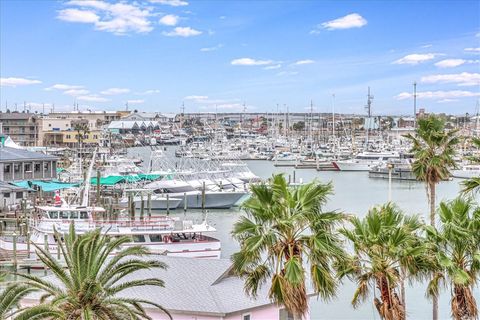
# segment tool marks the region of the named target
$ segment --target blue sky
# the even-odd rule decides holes
[[[15,103],[21,111],[25,102],[33,110],[50,109],[53,103],[56,110],[72,110],[75,102],[82,109],[112,110],[125,108],[127,101],[131,109],[150,111],[179,112],[183,102],[186,112],[224,112],[245,110],[253,112],[271,112],[276,110],[307,111],[312,100],[315,111],[326,112],[331,110],[333,93],[336,111],[363,114],[368,85],[374,95],[373,114],[410,114],[413,108],[412,83],[417,82],[418,106],[434,112],[474,113],[480,94],[480,1],[193,1],[183,0],[141,0],[133,2],[93,1],[27,1],[1,0],[0,5],[0,48],[1,104],[3,111],[7,103],[12,110]]]

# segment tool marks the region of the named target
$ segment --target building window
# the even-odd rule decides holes
[[[20,172],[20,164],[14,164],[14,172]]]
[[[34,170],[35,172],[39,172],[41,168],[41,167],[40,163],[35,163],[34,166]]]
[[[133,237],[132,237],[134,242],[145,242],[145,238],[144,235],[133,235]]]
[[[24,171],[27,172],[31,172],[32,168],[31,169],[31,165],[30,163],[26,163],[25,165],[24,163]]]
[[[251,320],[251,315],[249,314],[245,314],[244,316],[243,314],[242,320]]]
[[[10,193],[4,193],[3,196],[5,198],[10,198]]]
[[[16,192],[16,199],[22,199],[23,197],[23,192]]]
[[[4,173],[10,173],[11,167],[10,165],[4,165]]]
[[[43,165],[43,170],[46,171],[49,169],[49,163],[48,162],[44,162]]]

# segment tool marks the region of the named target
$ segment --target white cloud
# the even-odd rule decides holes
[[[205,52],[215,51],[223,47],[223,44],[218,44],[218,45],[211,47],[205,47],[200,49],[200,51]]]
[[[63,92],[63,94],[64,94],[76,97],[77,96],[87,95],[89,92],[88,90],[84,89],[71,89]]]
[[[480,47],[468,47],[470,48],[465,48],[464,51],[469,52],[480,53]]]
[[[280,64],[275,64],[277,65],[272,65],[264,67],[263,69],[268,70],[272,70],[281,68],[283,66]]]
[[[151,90],[147,90],[139,94],[144,95],[148,95],[160,93],[160,90],[156,89],[149,89]]]
[[[367,20],[360,15],[356,13],[352,13],[342,17],[329,21],[323,23],[317,27],[317,31],[321,28],[329,30],[337,30],[355,28],[359,28],[368,24]]]
[[[422,45],[421,48],[428,48],[432,47],[432,44],[425,44],[427,45]]]
[[[71,9],[68,9],[60,10],[58,14],[57,18],[64,21],[82,23],[97,23],[100,19],[100,18],[95,12],[86,10],[82,10],[70,8]]]
[[[442,68],[450,68],[459,66],[465,63],[467,61],[463,59],[444,59],[446,60],[442,60],[436,63],[435,62],[435,66]]]
[[[451,99],[469,97],[475,97],[480,96],[479,92],[464,91],[456,90],[450,91],[433,91],[417,92],[417,98],[422,99]],[[403,92],[394,97],[394,98],[398,100],[404,100],[413,98],[413,94],[408,92]]]
[[[306,59],[304,60],[300,60],[295,62],[294,65],[299,65],[312,64],[316,62],[314,60]]]
[[[404,56],[404,57],[393,62],[395,64],[409,64],[414,65],[428,61],[433,59],[439,55],[440,54],[431,53],[427,53],[425,54],[412,54]]]
[[[39,80],[35,80],[23,78],[10,77],[8,78],[0,78],[0,86],[7,86],[12,87],[37,84],[43,83]]]
[[[187,6],[188,4],[188,2],[187,1],[179,0],[148,0],[152,3],[156,3],[166,5],[175,6],[173,7],[183,6]]]
[[[99,95],[83,95],[85,96],[81,96],[77,97],[77,100],[91,102],[105,102],[109,101],[109,99],[102,97],[97,96]]]
[[[238,58],[240,59],[235,59],[231,61],[231,65],[252,66],[265,65],[269,65],[275,63],[271,60],[258,60],[250,58]]]
[[[426,76],[422,77],[421,81],[425,83],[455,83],[461,86],[473,86],[480,85],[480,73],[475,73],[461,72],[463,73],[451,74],[442,74]]]
[[[55,89],[60,90],[68,90],[83,89],[84,87],[85,86],[76,85],[60,84],[56,84],[50,87],[44,89],[48,91]]]
[[[208,97],[209,96],[195,95],[192,95],[184,97],[184,100],[188,100],[198,102],[203,102],[207,101]]]
[[[437,103],[446,103],[459,101],[459,99],[452,99],[446,98],[444,99],[438,100]]]
[[[103,95],[116,95],[128,93],[130,92],[130,89],[124,88],[110,88],[106,90],[99,92]]]
[[[72,0],[65,4],[82,8],[82,10],[75,8],[69,8],[58,11],[57,19],[69,22],[84,23],[90,23],[94,25],[96,30],[111,32],[117,35],[123,35],[130,32],[141,33],[147,33],[153,30],[152,24],[149,19],[152,15],[151,8],[147,7],[143,8],[137,3],[128,4],[123,2],[115,3],[110,3],[100,0],[96,1],[86,0]]]
[[[474,60],[456,59],[445,59],[434,64],[438,67],[443,68],[447,68],[456,67],[465,64],[476,64],[480,63],[480,60]]]
[[[168,26],[173,26],[177,25],[177,24],[179,20],[179,16],[171,14],[170,14],[163,16],[159,21],[159,23]]]
[[[168,32],[164,32],[162,33],[166,36],[177,37],[175,36],[183,37],[187,37],[196,36],[202,34],[202,32],[198,30],[194,29],[190,27],[177,27],[173,29],[173,31]]]
[[[136,99],[132,100],[128,100],[127,103],[130,104],[140,104],[144,103],[144,100],[142,99]]]

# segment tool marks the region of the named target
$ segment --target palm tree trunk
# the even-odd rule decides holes
[[[401,284],[400,282],[401,288],[401,300],[403,307],[406,313],[406,305],[405,288],[405,284],[406,272],[404,267],[401,267]]]
[[[431,226],[435,227],[435,211],[436,207],[435,203],[436,193],[436,184],[431,182],[430,184],[429,182],[430,196],[430,222]]]
[[[435,227],[435,207],[436,187],[435,183],[430,182],[429,186],[430,192],[430,222],[431,226]],[[433,296],[432,303],[432,320],[438,320],[438,298],[437,296]]]

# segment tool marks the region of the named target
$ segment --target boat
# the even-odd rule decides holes
[[[36,208],[36,214],[34,218],[29,220],[30,232],[30,241],[41,248],[46,248],[54,257],[58,252],[57,240],[55,230],[61,234],[68,232],[71,224],[74,223],[75,231],[80,234],[99,228],[109,237],[129,236],[132,240],[123,246],[125,247],[141,244],[146,247],[153,253],[179,257],[200,258],[220,258],[221,249],[220,241],[205,234],[216,232],[215,228],[209,225],[205,219],[201,224],[195,224],[190,220],[182,220],[166,216],[149,217],[143,220],[130,220],[126,219],[110,220],[96,219],[105,216],[105,209],[101,207],[70,206],[65,204],[61,206],[40,206]],[[35,247],[30,245],[25,238],[19,237],[16,242],[17,256],[35,256]],[[2,236],[0,240],[0,252],[9,256],[13,255],[14,243],[12,236]]]
[[[237,189],[211,190],[206,188],[203,190],[197,190],[192,185],[185,181],[177,179],[170,180],[162,180],[153,182],[144,186],[147,189],[155,190],[155,193],[164,195],[168,194],[172,198],[178,198],[182,199],[178,206],[180,208],[185,207],[191,209],[228,209],[236,205],[242,198],[248,194],[248,191],[240,191]]]
[[[411,165],[414,157],[403,157],[399,159],[393,158],[374,167],[369,171],[369,178],[378,178],[389,179],[398,180],[417,181],[415,174],[413,173]]]
[[[480,165],[472,164],[465,164],[467,165],[462,165],[459,169],[451,170],[451,175],[456,178],[468,179],[472,178],[476,178],[480,177]]]
[[[387,161],[391,159],[400,158],[399,152],[361,152],[353,158],[345,160],[338,160],[331,162],[338,170],[343,171],[370,171],[374,167],[379,165],[383,162]]]

